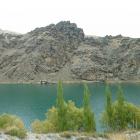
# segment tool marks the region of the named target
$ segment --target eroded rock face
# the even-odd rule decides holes
[[[68,21],[63,21],[56,24],[52,24],[48,26],[36,29],[24,35],[5,32],[0,31],[0,82],[38,82],[41,80],[48,80],[57,81],[59,78],[65,81],[90,80],[90,81],[97,80],[125,80],[123,81],[132,80],[140,80],[140,39],[133,39],[128,37],[124,37],[120,35],[114,37],[110,36],[100,37],[89,37],[85,36],[83,30],[77,27],[77,25]]]
[[[77,50],[77,52],[72,62],[73,62],[72,65],[71,69],[73,73],[76,77],[80,79],[91,80],[107,80],[105,79],[112,80],[139,80],[140,78],[140,39],[134,39],[122,37],[118,36],[120,37],[110,37],[106,45],[106,42],[104,46],[102,42],[101,43],[97,42],[97,44],[93,43],[95,45],[81,45]],[[79,64],[75,61],[79,59]],[[105,39],[106,41],[106,36]]]

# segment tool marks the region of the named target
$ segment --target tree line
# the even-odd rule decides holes
[[[36,133],[62,132],[66,131],[87,132],[95,132],[96,130],[96,123],[94,115],[93,108],[91,108],[90,101],[90,92],[88,87],[87,84],[84,84],[83,99],[83,103],[81,107],[77,107],[74,102],[70,100],[68,102],[64,99],[62,82],[60,80],[57,85],[57,93],[56,104],[51,108],[47,111],[45,120],[35,120],[31,125],[32,131]],[[102,112],[101,117],[101,121],[102,125],[104,128],[104,130],[109,132],[120,131],[131,129],[140,129],[140,107],[134,105],[134,104],[130,103],[125,100],[123,91],[121,87],[122,86],[118,86],[117,94],[117,98],[113,103],[112,98],[112,93],[108,84],[106,84],[105,91],[106,99],[105,110]],[[1,130],[8,134],[15,136],[22,137],[22,138],[26,136],[26,130],[23,122],[19,117],[7,114],[4,114],[0,116],[0,130]]]
[[[88,132],[95,132],[96,130],[96,123],[93,110],[90,105],[90,92],[88,87],[87,84],[84,84],[83,104],[82,107],[78,108],[73,101],[69,101],[67,102],[64,100],[62,83],[60,80],[58,83],[57,92],[57,96],[56,105],[50,109],[49,110],[46,115],[46,120],[42,121],[37,120],[32,123],[32,128],[34,132],[42,133],[53,132],[71,131]],[[105,131],[120,131],[130,129],[140,129],[140,107],[135,106],[134,104],[130,103],[125,100],[123,91],[121,87],[122,86],[118,86],[117,94],[117,98],[113,103],[112,98],[112,94],[110,88],[108,84],[106,84],[105,90],[106,100],[105,109],[102,113],[101,115],[101,119],[102,127],[103,125]]]

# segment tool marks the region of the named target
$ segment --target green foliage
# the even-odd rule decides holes
[[[83,122],[83,109],[81,108],[77,108],[74,103],[75,102],[69,101],[67,102],[69,103],[65,103],[66,109],[67,111],[65,115],[66,122],[65,123],[65,130],[71,130],[75,131],[80,129],[83,125],[82,126]],[[58,125],[59,123],[58,109],[54,107],[52,108],[48,111],[48,112],[46,116],[47,116],[47,120],[52,123],[52,124],[57,127],[55,127],[55,131],[58,131],[59,133],[60,129],[59,127],[61,126]]]
[[[76,107],[75,103],[72,101],[65,102],[63,95],[63,90],[62,83],[60,80],[57,87],[57,93],[56,106],[49,109],[47,113],[46,114],[46,119],[42,121],[38,120],[35,120],[31,125],[33,132],[38,133],[60,132],[68,131],[67,136],[68,138],[71,134],[68,132],[75,132],[80,131],[81,134],[81,132],[85,132],[88,134],[95,131],[96,127],[94,118],[94,114],[90,106],[90,92],[87,85],[85,84],[84,83],[84,88],[83,107],[80,108]],[[140,107],[138,107],[130,103],[125,101],[122,88],[120,86],[118,87],[117,96],[117,100],[114,102],[112,102],[112,94],[108,85],[107,85],[105,89],[106,99],[106,103],[105,110],[102,114],[102,122],[105,128],[110,131],[120,131],[128,129],[140,129]],[[26,134],[26,129],[25,131],[24,125],[22,121],[19,117],[12,115],[6,114],[4,114],[0,116],[0,131],[1,131],[12,136],[16,136],[20,138],[25,138]]]
[[[126,104],[124,99],[123,92],[122,88],[119,86],[118,89],[118,94],[117,92],[118,97],[117,98],[117,102],[115,106],[114,104],[114,112],[115,116],[114,116],[116,119],[115,124],[117,128],[117,130],[123,130],[127,128],[127,122],[128,124],[127,120],[127,116],[128,118],[127,113],[127,104]]]
[[[46,120],[42,121],[37,120],[32,123],[32,130],[37,133],[61,132],[66,131],[74,131],[93,132],[96,130],[95,125],[94,115],[91,109],[90,104],[90,93],[87,85],[85,83],[84,88],[83,107],[81,108],[76,107],[74,102],[70,101],[66,102],[64,99],[63,94],[63,90],[61,81],[59,81],[57,89],[57,95],[56,106],[49,109],[47,113],[46,114]],[[107,85],[105,89],[106,97],[106,105],[105,110],[102,115],[102,122],[107,130],[112,130],[118,131],[125,130],[129,128],[133,128],[138,129],[140,128],[140,108],[136,106],[125,101],[123,94],[123,91],[121,87],[118,87],[117,95],[117,101],[113,102],[112,101],[112,94],[108,85]]]
[[[91,131],[95,130],[95,126],[94,115],[92,111],[91,110],[89,102],[89,92],[88,87],[85,86],[84,99],[84,103],[83,108],[79,108],[75,106],[75,103],[71,101],[65,102],[63,95],[63,91],[62,84],[59,80],[57,91],[57,102],[56,107],[52,107],[51,110],[50,108],[46,114],[46,119],[43,121],[41,121],[37,120],[32,123],[32,130],[37,133],[43,133],[54,132],[73,131],[83,131],[81,130],[87,131]]]
[[[95,125],[94,115],[91,109],[90,105],[90,101],[89,97],[90,95],[88,87],[85,83],[84,85],[84,95],[83,102],[84,116],[84,120],[83,124],[84,122],[84,127],[85,131],[90,132],[91,131],[95,131],[96,130]]]
[[[84,119],[83,108],[77,108],[74,103],[75,102],[69,101],[68,100],[67,107],[66,119],[67,121],[66,126],[66,130],[71,130],[76,131],[81,129],[82,127],[83,129],[83,123]]]
[[[38,120],[34,120],[34,121],[31,125],[32,131],[36,133],[43,133],[44,131],[43,121]]]
[[[46,117],[48,121],[54,125],[54,131],[59,131],[58,118],[58,111],[56,107],[52,107],[51,110],[50,108],[46,114]]]
[[[66,119],[66,113],[67,109],[66,108],[66,104],[63,97],[63,91],[62,82],[60,81],[58,82],[57,93],[57,104],[56,105],[58,113],[58,123],[59,131],[64,131],[67,129],[65,128],[67,120]]]
[[[23,122],[19,117],[12,115],[6,114],[4,114],[0,116],[0,130],[10,135],[15,136],[22,138],[26,136],[26,130],[25,130]]]
[[[9,128],[6,132],[6,134],[13,136],[15,136],[23,139],[24,138],[26,137],[26,130],[24,129],[20,129],[16,127],[13,127]]]
[[[135,129],[140,129],[140,107],[138,107],[131,103],[127,103],[127,108],[128,112],[127,116],[128,114],[128,119],[131,119],[127,121],[129,121],[129,127]]]
[[[55,128],[56,129],[54,125],[55,124],[53,124],[47,120],[42,121],[38,120],[36,120],[31,124],[33,132],[40,133],[44,133],[55,132]]]
[[[53,108],[49,109],[46,115],[47,118],[43,121],[36,120],[31,124],[33,132],[40,133],[58,132],[62,132],[64,131],[60,129],[61,125],[60,127],[59,122],[58,109],[55,107],[51,107]],[[65,124],[65,130],[70,131],[68,130],[76,131],[80,130],[81,126],[82,128],[83,120],[83,109],[81,108],[77,108],[74,103],[75,102],[69,101],[68,102],[66,105],[67,114],[66,112],[65,116],[66,121],[67,120]]]
[[[109,86],[107,85],[105,89],[106,99],[106,108],[105,109],[106,113],[106,117],[108,125],[108,129],[113,127],[112,124],[113,126],[112,120],[113,122],[112,118],[113,120],[112,116],[113,118],[113,111],[112,104],[112,100],[111,96],[112,96]]]
[[[103,112],[102,117],[102,122],[104,125],[106,129],[118,131],[129,129],[136,128],[140,128],[140,108],[130,103],[126,102],[123,95],[123,91],[121,87],[118,87],[118,94],[117,101],[116,101],[113,103],[111,103],[111,96],[109,94],[107,95],[106,104],[107,104],[105,112]]]

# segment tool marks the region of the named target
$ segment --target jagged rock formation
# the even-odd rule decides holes
[[[91,37],[85,36],[83,30],[77,27],[77,25],[68,21],[63,21],[56,24],[57,25],[52,24],[48,26],[36,29],[26,34],[17,34],[9,32],[4,32],[0,29],[0,82],[38,82],[41,80],[57,81],[59,79],[66,81],[74,81],[85,80],[89,81],[102,80],[108,80],[115,81],[121,80],[126,81],[130,80],[135,81],[140,80],[140,38],[134,39],[135,38],[124,37],[120,35],[113,37],[114,36],[96,37]]]

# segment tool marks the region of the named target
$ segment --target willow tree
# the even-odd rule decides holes
[[[84,125],[84,131],[89,132],[97,130],[96,129],[95,123],[94,114],[92,111],[91,107],[90,106],[90,93],[87,85],[85,83],[84,86],[84,94],[83,103],[84,117],[84,123],[83,121]]]
[[[58,113],[58,128],[59,130],[57,131],[65,131],[66,127],[65,129],[66,123],[67,120],[66,119],[66,113],[67,109],[66,108],[66,104],[64,100],[63,94],[63,90],[62,83],[63,82],[59,81],[57,87],[57,101],[56,106]]]

